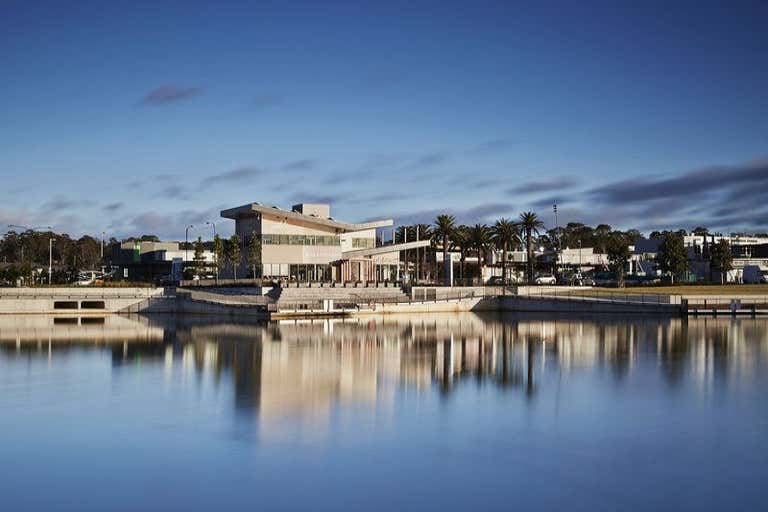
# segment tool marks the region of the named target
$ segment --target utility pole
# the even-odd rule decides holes
[[[48,277],[48,281],[49,287],[52,283],[52,247],[54,239],[54,237],[50,237],[52,238],[49,238],[49,258]]]
[[[419,252],[418,243],[416,249],[415,273],[415,281],[416,285],[418,285],[419,275]],[[420,241],[419,240],[419,226],[417,223],[416,228],[416,242]]]
[[[194,228],[194,226],[192,225],[188,225],[185,229],[185,259],[184,257],[185,263],[188,259],[188,254],[189,250],[188,243],[188,237],[189,229]]]
[[[557,203],[553,204],[553,208],[555,220],[555,229],[556,243],[555,250],[554,273],[557,274],[557,265],[559,257],[560,243],[560,239],[558,218],[558,214]]]

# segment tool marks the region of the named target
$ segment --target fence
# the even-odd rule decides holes
[[[598,302],[624,304],[651,304],[656,305],[667,304],[671,304],[672,300],[669,295],[653,294],[620,293],[616,292],[597,291],[586,289],[560,289],[549,287],[527,287],[524,289],[518,289],[518,297],[525,298],[547,300],[554,299],[587,302]]]
[[[266,296],[258,295],[246,295],[242,294],[236,295],[207,292],[196,289],[177,289],[177,295],[183,296],[193,300],[228,305],[237,305],[266,306],[271,303],[274,303],[274,300]]]

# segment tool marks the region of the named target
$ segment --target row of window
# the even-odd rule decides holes
[[[340,246],[340,237],[333,235],[292,235],[264,234],[262,235],[257,235],[264,245],[299,245],[322,246]],[[358,249],[366,249],[375,247],[375,239],[371,238],[352,238],[352,247]]]
[[[375,240],[372,238],[352,238],[352,244],[353,248],[364,249],[369,249],[375,247]]]
[[[263,244],[268,245],[299,245],[322,246],[340,246],[340,237],[333,235],[288,235],[264,234],[259,236]]]
[[[286,278],[297,281],[323,281],[327,282],[333,280],[332,271],[332,266],[323,264],[264,264],[255,266],[256,277],[265,277]],[[381,281],[396,281],[398,277],[398,265],[376,265],[376,280]]]
[[[258,277],[284,277],[299,281],[332,281],[332,266],[321,264],[264,264],[262,265],[257,265],[256,272]]]

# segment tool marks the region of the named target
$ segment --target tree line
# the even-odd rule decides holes
[[[432,250],[442,249],[444,262],[449,252],[460,252],[459,271],[460,278],[465,278],[465,263],[468,256],[476,256],[481,266],[488,251],[497,250],[502,252],[502,281],[507,282],[508,252],[522,250],[526,251],[526,279],[533,283],[535,266],[534,250],[537,246],[554,252],[569,248],[593,247],[596,252],[606,254],[608,270],[615,274],[618,286],[625,286],[626,269],[631,257],[630,247],[644,237],[638,229],[618,230],[605,223],[592,227],[575,221],[545,231],[543,222],[535,212],[521,212],[517,219],[501,218],[490,225],[480,223],[472,225],[457,224],[455,216],[447,214],[438,215],[433,224],[419,224],[397,227],[394,241],[398,243],[428,239],[432,241]],[[684,230],[671,231],[653,231],[650,238],[660,240],[656,261],[659,269],[673,281],[690,270],[688,249],[684,245],[683,237],[688,233]],[[703,256],[710,264],[710,272],[719,272],[721,281],[726,273],[732,269],[732,256],[730,246],[725,239],[711,245]],[[425,250],[419,258],[419,263],[425,268],[427,255]],[[698,227],[693,232],[697,234],[709,234],[705,228]]]

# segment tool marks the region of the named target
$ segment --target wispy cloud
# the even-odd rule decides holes
[[[157,106],[189,99],[202,93],[202,89],[198,87],[187,87],[171,84],[167,84],[158,87],[148,92],[139,102],[140,105],[149,106]]]
[[[291,203],[310,203],[333,204],[331,205],[339,204],[344,202],[344,195],[340,194],[319,194],[315,192],[309,192],[305,193],[299,192],[295,192],[290,198]]]
[[[303,171],[310,170],[315,167],[317,162],[313,159],[301,159],[284,164],[280,169],[287,171]]]
[[[729,166],[715,166],[683,173],[670,178],[657,176],[633,178],[612,183],[592,189],[589,194],[592,198],[606,203],[615,204],[633,203],[664,198],[689,198],[703,194],[718,193],[725,191],[733,191],[737,186],[741,187],[746,186],[750,189],[768,190],[768,160],[761,160],[741,165]]]
[[[528,194],[555,191],[572,188],[579,184],[579,180],[571,176],[562,176],[549,179],[529,181],[520,184],[509,189],[508,192],[512,194]]]
[[[430,168],[437,166],[447,161],[448,157],[447,153],[443,152],[432,152],[419,157],[411,163],[410,167],[415,169],[419,169]]]
[[[73,209],[93,206],[93,202],[89,200],[83,200],[75,199],[63,196],[57,196],[40,204],[40,212],[46,216],[66,214]]]
[[[489,223],[502,216],[515,216],[517,211],[514,205],[507,203],[488,203],[466,208],[457,208],[431,209],[412,212],[403,212],[395,215],[394,217],[396,224],[401,225],[419,223],[432,223],[439,214],[450,214],[455,216],[457,223],[462,224]]]
[[[512,139],[506,138],[500,138],[498,139],[490,140],[479,144],[467,150],[467,153],[471,155],[484,155],[502,152],[506,151],[514,147],[515,143]]]
[[[201,183],[202,186],[210,186],[220,184],[234,184],[247,182],[247,181],[264,175],[266,171],[260,168],[254,167],[242,167],[204,178]]]
[[[183,186],[176,184],[172,184],[163,188],[162,191],[155,196],[164,199],[184,199],[188,197],[187,191]]]

